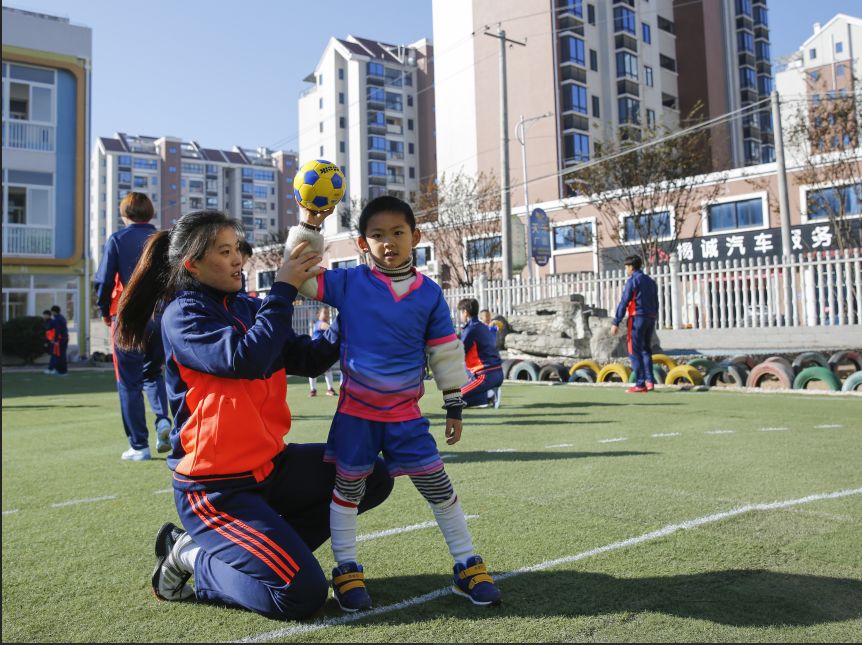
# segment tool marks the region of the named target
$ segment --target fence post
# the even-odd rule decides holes
[[[679,292],[679,260],[678,255],[675,251],[671,253],[669,262],[670,270],[671,311],[672,325],[672,329],[677,330],[681,328],[680,319],[681,321],[681,314]]]
[[[487,308],[486,295],[486,291],[488,279],[486,274],[483,272],[477,276],[474,285],[476,292],[476,297],[479,303],[479,308],[482,309]]]

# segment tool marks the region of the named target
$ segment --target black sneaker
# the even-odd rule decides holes
[[[174,553],[187,546],[192,540],[186,531],[177,527],[172,522],[167,522],[158,531],[155,542],[156,565],[152,577],[152,586],[154,595],[159,599],[168,601],[187,600],[194,597],[194,590],[186,584],[192,575],[183,567]]]

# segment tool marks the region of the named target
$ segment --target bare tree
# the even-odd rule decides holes
[[[626,126],[619,131],[617,140],[601,144],[599,159],[581,169],[572,168],[565,180],[579,194],[589,196],[590,202],[598,211],[612,241],[624,252],[625,246],[638,253],[648,266],[663,261],[675,250],[683,225],[697,225],[702,216],[700,202],[716,198],[727,176],[726,171],[707,173],[711,166],[710,129],[702,128],[674,137],[666,126],[655,129]],[[700,105],[684,121],[691,124],[697,121]]]
[[[431,181],[421,187],[415,206],[417,220],[424,238],[431,242],[440,267],[441,281],[445,287],[471,285],[477,276],[482,273],[492,277],[501,271],[495,258],[500,258],[502,247],[499,215],[500,205],[500,190],[496,177],[483,174],[472,176],[460,172],[450,176],[443,175],[435,182]]]
[[[862,245],[862,232],[847,215],[858,214],[862,201],[862,149],[860,142],[860,107],[862,103],[862,82],[856,80],[843,90],[826,89],[822,78],[807,76],[810,92],[807,98],[796,101],[796,109],[787,110],[789,123],[783,124],[785,147],[790,164],[799,166],[798,183],[815,187],[808,191],[806,209],[809,219],[817,219],[831,224],[836,245],[841,250]]]

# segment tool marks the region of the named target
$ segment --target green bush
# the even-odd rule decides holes
[[[25,316],[6,321],[2,326],[2,345],[3,353],[24,359],[26,363],[31,363],[45,352],[45,330],[42,317],[34,316]]]

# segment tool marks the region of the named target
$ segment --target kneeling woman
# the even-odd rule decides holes
[[[236,296],[242,287],[241,224],[218,211],[200,211],[184,215],[171,230],[153,234],[119,304],[117,340],[121,347],[140,350],[146,339],[146,322],[163,306],[162,333],[166,358],[166,381],[174,423],[167,462],[172,471],[175,502],[185,530],[166,522],[157,534],[155,548],[157,561],[152,580],[154,595],[163,600],[195,599],[242,607],[273,618],[294,619],[311,615],[325,603],[328,592],[327,579],[312,552],[329,537],[329,505],[335,477],[334,466],[323,462],[324,444],[284,444],[292,420],[286,401],[286,374],[310,377],[320,375],[338,359],[338,339],[329,335],[316,340],[294,334],[291,321],[298,285],[319,272],[319,256],[298,247],[278,271],[269,295],[262,300]],[[360,513],[381,503],[390,494],[393,484],[381,460],[377,462]]]

